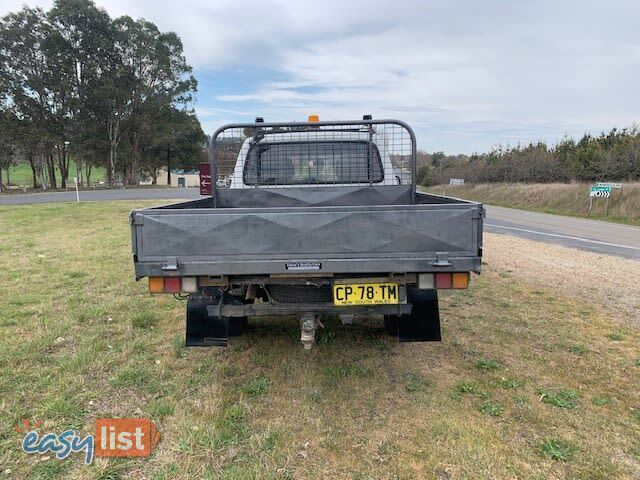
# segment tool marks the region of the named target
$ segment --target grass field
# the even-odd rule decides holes
[[[183,348],[184,304],[168,296],[149,296],[144,282],[134,283],[127,212],[143,202],[90,203],[0,207],[0,478],[146,478],[150,479],[191,478],[265,479],[288,478],[412,479],[567,478],[638,478],[640,474],[640,335],[637,329],[618,322],[593,293],[588,300],[502,266],[498,259],[514,253],[493,250],[502,237],[487,235],[485,272],[464,292],[446,292],[441,297],[444,342],[437,344],[399,344],[385,334],[379,321],[348,327],[328,318],[314,351],[302,351],[297,323],[289,318],[253,320],[246,336],[232,340],[227,350]],[[150,416],[163,434],[157,449],[148,459],[98,459],[88,467],[77,454],[64,461],[22,453],[16,427],[23,418],[45,420],[40,432],[73,429],[89,434],[97,417]]]
[[[33,188],[33,179],[31,167],[28,163],[21,163],[10,168],[10,177],[9,179],[11,183],[29,188]],[[104,168],[100,167],[93,167],[91,176],[92,182],[97,182],[106,178],[106,172]],[[69,169],[69,180],[72,184],[73,179],[76,175],[76,163],[71,159]],[[60,187],[61,179],[59,168],[56,166],[55,170],[58,188]],[[3,171],[3,183],[7,183],[6,173],[7,172]]]
[[[640,183],[625,183],[622,190],[614,190],[610,199],[608,216],[605,216],[606,199],[594,199],[592,213],[588,214],[590,184],[573,183],[569,184],[499,184],[470,184],[462,186],[444,186],[431,187],[426,190],[442,195],[443,191],[448,195],[479,201],[487,204],[546,212],[557,214],[592,218],[636,225],[640,225]]]

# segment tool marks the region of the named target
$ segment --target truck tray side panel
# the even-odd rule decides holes
[[[352,207],[246,208],[148,209],[132,212],[136,273],[138,277],[150,275],[214,275],[287,273],[287,262],[312,261],[321,264],[320,271],[325,273],[443,271],[479,271],[482,222],[482,206],[474,203],[454,204],[364,206]],[[179,270],[163,270],[169,258],[175,258]]]

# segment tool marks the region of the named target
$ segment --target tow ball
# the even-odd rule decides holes
[[[300,316],[301,336],[300,340],[305,350],[310,350],[315,342],[316,331],[318,327],[324,327],[320,321],[320,317],[317,313],[308,312],[303,314]]]

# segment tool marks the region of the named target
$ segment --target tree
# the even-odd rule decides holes
[[[197,84],[185,59],[181,42],[175,33],[163,33],[151,22],[123,17],[113,20],[90,0],[56,0],[53,7],[47,14],[43,10],[25,7],[20,11],[6,15],[0,22],[0,113],[9,110],[16,118],[4,132],[11,140],[11,148],[28,159],[32,169],[34,187],[39,179],[56,189],[56,169],[60,171],[61,185],[65,187],[69,176],[70,148],[78,165],[79,177],[85,176],[88,186],[93,165],[105,165],[109,182],[114,182],[118,172],[130,183],[135,183],[146,162],[159,161],[156,150],[162,145],[165,160],[172,160],[183,147],[184,138],[201,135],[199,123],[190,110]],[[173,111],[185,111],[168,120],[172,128],[158,127],[158,119]],[[167,142],[167,131],[172,134]]]
[[[115,20],[114,25],[117,33],[116,40],[116,48],[124,78],[128,79],[121,93],[122,99],[126,99],[123,110],[119,116],[118,129],[124,124],[131,149],[131,158],[126,167],[125,173],[128,183],[137,183],[141,160],[141,151],[144,122],[145,118],[154,118],[160,114],[160,109],[175,103],[184,105],[192,101],[192,93],[196,92],[197,82],[191,74],[192,68],[186,63],[181,42],[175,33],[161,33],[154,24],[145,20],[135,21],[129,17],[125,16]]]
[[[43,11],[39,8],[33,9],[25,7],[21,11],[5,15],[0,23],[0,81],[4,86],[7,95],[10,100],[12,110],[20,121],[23,127],[28,128],[30,134],[22,136],[22,140],[37,138],[46,152],[46,162],[52,187],[56,188],[52,149],[53,145],[52,138],[53,124],[57,116],[56,92],[51,83],[52,73],[50,58],[53,53],[49,40],[51,36],[51,28]]]
[[[64,187],[68,176],[68,154],[65,142],[70,143],[76,154],[75,158],[80,170],[85,159],[87,146],[96,130],[94,122],[98,121],[96,97],[101,95],[102,77],[113,63],[113,31],[110,18],[104,10],[96,7],[94,3],[88,0],[56,0],[53,8],[48,14],[48,18],[53,28],[53,41],[58,52],[58,88],[65,91],[67,106],[66,128],[64,132],[61,147],[62,152],[60,168]]]

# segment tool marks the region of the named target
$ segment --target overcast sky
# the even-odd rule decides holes
[[[640,120],[640,4],[637,0],[591,1],[399,1],[293,1],[185,0],[170,2],[147,0],[97,0],[113,16],[125,15],[150,19],[163,30],[177,32],[184,42],[185,52],[199,82],[196,109],[207,133],[229,121],[252,121],[257,114],[269,121],[304,120],[309,113],[319,114],[322,120],[361,118],[362,114],[403,119],[415,126],[420,148],[457,154],[484,151],[498,144],[517,144],[539,139],[554,142],[566,134],[576,136],[629,125]],[[1,0],[0,15],[21,8],[22,0]],[[34,0],[26,3],[50,8],[52,1]]]

